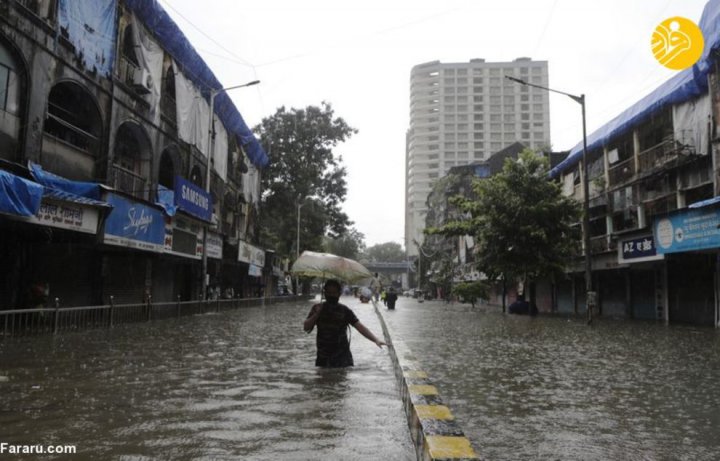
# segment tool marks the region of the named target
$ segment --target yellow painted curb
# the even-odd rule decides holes
[[[420,419],[453,420],[454,418],[450,410],[447,406],[443,405],[414,405],[417,412],[419,420]]]
[[[412,371],[407,371],[404,373],[404,377],[408,378],[425,379],[428,377],[426,372],[418,370],[410,370]]]
[[[438,391],[436,387],[432,385],[408,385],[408,390],[410,394],[423,395],[438,395]]]
[[[465,437],[439,436],[426,436],[427,446],[431,458],[477,458],[476,454],[472,448],[469,440]]]

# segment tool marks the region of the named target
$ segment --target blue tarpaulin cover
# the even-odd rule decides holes
[[[29,162],[29,169],[34,179],[40,184],[51,189],[55,189],[79,196],[88,198],[100,201],[100,187],[99,183],[74,181],[64,178],[43,170],[41,166],[35,163]]]
[[[158,189],[157,200],[156,205],[160,206],[164,210],[165,214],[171,217],[175,216],[178,207],[175,204],[175,197],[174,199],[175,192],[161,185],[158,185]]]
[[[720,0],[710,0],[706,5],[699,23],[705,42],[705,48],[702,55],[695,65],[680,72],[606,124],[587,137],[587,146],[588,152],[606,145],[614,137],[624,134],[643,121],[649,116],[664,107],[685,102],[698,97],[707,92],[707,77],[711,67],[711,53],[720,47]],[[583,146],[582,141],[573,148],[567,158],[550,171],[550,176],[555,177],[565,170],[576,165],[582,157]]]
[[[43,194],[44,189],[42,185],[36,183],[25,179],[0,169],[0,212],[10,214],[22,216],[33,216],[38,212]]]
[[[156,0],[126,0],[125,4],[136,16],[150,30],[161,45],[174,59],[184,72],[185,76],[189,79],[202,91],[205,98],[209,100],[209,93],[208,88],[217,89],[224,88],[222,85],[176,24]],[[225,92],[220,92],[214,100],[214,111],[228,131],[237,135],[244,150],[254,165],[260,168],[266,167],[270,160],[262,147],[246,124],[233,102]]]
[[[111,77],[115,53],[117,0],[94,0],[90,1],[76,0],[58,0],[58,21],[63,34],[74,45],[76,54],[81,57],[83,65],[88,70],[96,69],[100,74]]]

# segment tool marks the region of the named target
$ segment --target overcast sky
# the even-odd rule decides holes
[[[163,5],[226,87],[260,78],[261,85],[229,92],[250,128],[281,106],[304,107],[326,101],[359,133],[337,149],[348,168],[348,193],[345,209],[358,230],[365,234],[367,245],[389,241],[404,243],[404,173],[405,135],[409,121],[409,81],[411,66],[428,61],[466,62],[475,57],[492,61],[508,61],[525,56],[549,62],[549,86],[566,92],[587,95],[588,135],[674,74],[654,61],[650,48],[651,32],[665,18],[682,15],[698,23],[706,0],[613,0],[597,1],[561,0],[529,0],[359,1],[273,0],[254,1],[220,0],[162,0]],[[551,140],[554,150],[569,150],[582,139],[580,106],[565,96],[550,95]]]

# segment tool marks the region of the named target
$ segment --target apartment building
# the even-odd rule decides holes
[[[506,74],[542,86],[548,86],[548,61],[534,61],[529,58],[519,58],[510,62],[487,62],[482,59],[474,59],[464,63],[443,63],[435,61],[417,65],[411,70],[410,123],[406,138],[406,178],[405,237],[409,255],[417,255],[417,243],[422,243],[427,211],[426,202],[434,181],[443,176],[453,167],[488,159],[491,155],[516,142],[521,142],[534,150],[550,147],[549,99],[546,91],[514,83],[504,78]]]

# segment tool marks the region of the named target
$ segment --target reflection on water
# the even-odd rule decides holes
[[[381,350],[354,333],[352,347],[357,366],[348,370],[321,370],[314,368],[315,338],[302,332],[302,321],[310,308],[308,304],[249,309],[136,325],[121,325],[110,331],[95,331],[40,338],[23,338],[0,342],[0,376],[7,376],[6,382],[0,381],[0,441],[11,443],[77,444],[79,455],[94,459],[204,458],[285,459],[378,459],[414,459],[414,455],[387,351]],[[375,315],[368,306],[352,305],[357,315],[375,331],[379,331]]]
[[[558,318],[514,316],[483,312],[461,305],[449,306],[432,302],[421,304],[403,298],[396,311],[383,313],[393,332],[404,339],[434,380],[480,454],[489,459],[645,460],[650,459],[718,459],[720,451],[720,387],[720,332],[710,329],[637,322],[599,321],[590,328],[580,321]]]

